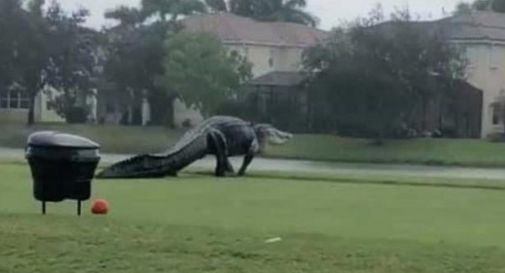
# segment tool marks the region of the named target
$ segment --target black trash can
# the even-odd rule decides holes
[[[79,136],[50,131],[35,132],[28,138],[25,155],[30,165],[33,181],[33,192],[35,199],[42,202],[42,213],[45,214],[46,210],[46,202],[59,202],[68,199],[77,201],[77,209],[79,216],[81,212],[81,202],[89,199],[91,195],[91,182],[100,159],[99,152],[99,145],[88,139]]]

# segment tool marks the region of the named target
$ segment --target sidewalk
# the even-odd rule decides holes
[[[250,170],[263,171],[278,171],[283,172],[314,173],[322,175],[355,175],[357,174],[365,176],[401,176],[422,177],[445,178],[490,179],[497,180],[505,180],[505,169],[472,168],[456,167],[442,167],[432,166],[410,165],[370,164],[354,164],[327,162],[322,162],[295,160],[274,159],[256,158],[250,166]],[[20,149],[0,148],[0,159],[11,160],[24,160],[24,151]],[[213,170],[215,165],[215,161],[213,157],[207,157],[192,164],[190,168],[206,169]],[[108,154],[102,154],[101,163],[110,164],[130,157],[130,155]],[[232,164],[238,169],[243,158],[232,158]]]

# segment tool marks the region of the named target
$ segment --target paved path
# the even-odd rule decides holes
[[[372,164],[354,164],[292,160],[272,159],[256,158],[250,166],[250,170],[265,171],[283,171],[288,172],[292,171],[323,174],[344,175],[385,176],[409,176],[418,177],[453,178],[488,179],[501,179],[505,180],[505,169],[470,168],[454,167],[443,167],[412,165]],[[23,150],[19,149],[0,148],[0,159],[22,160],[24,155]],[[211,170],[214,168],[214,159],[210,156],[194,163],[189,167],[198,168],[203,168]],[[102,162],[109,163],[116,162],[130,156],[126,155],[102,154]],[[232,162],[237,170],[241,163],[241,158],[233,158]]]

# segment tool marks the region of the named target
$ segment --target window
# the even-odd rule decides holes
[[[0,91],[0,109],[28,109],[29,107],[29,100],[28,98],[23,92],[15,90],[6,90],[4,91]]]

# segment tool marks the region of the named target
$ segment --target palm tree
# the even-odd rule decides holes
[[[270,12],[266,13],[264,18],[259,17],[258,19],[268,21],[281,21],[297,23],[311,26],[315,27],[317,24],[317,19],[308,13],[302,10],[302,8],[306,7],[306,0],[289,0],[285,1],[281,0],[271,0],[267,1],[269,5],[267,10]]]
[[[456,14],[462,14],[470,12],[473,10],[489,10],[502,13],[505,13],[505,0],[475,0],[471,3],[461,2],[456,6]]]
[[[241,16],[248,17],[263,21],[280,21],[297,23],[312,26],[317,26],[317,18],[302,10],[306,7],[306,0],[227,0],[205,0],[206,4],[214,11],[223,11],[233,13]]]
[[[505,12],[505,1],[503,0],[494,0],[492,4],[492,9],[497,12]]]
[[[108,19],[113,19],[117,21],[118,21],[121,26],[135,26],[143,22],[145,18],[141,11],[138,9],[125,6],[120,6],[116,8],[105,12],[104,17]]]

